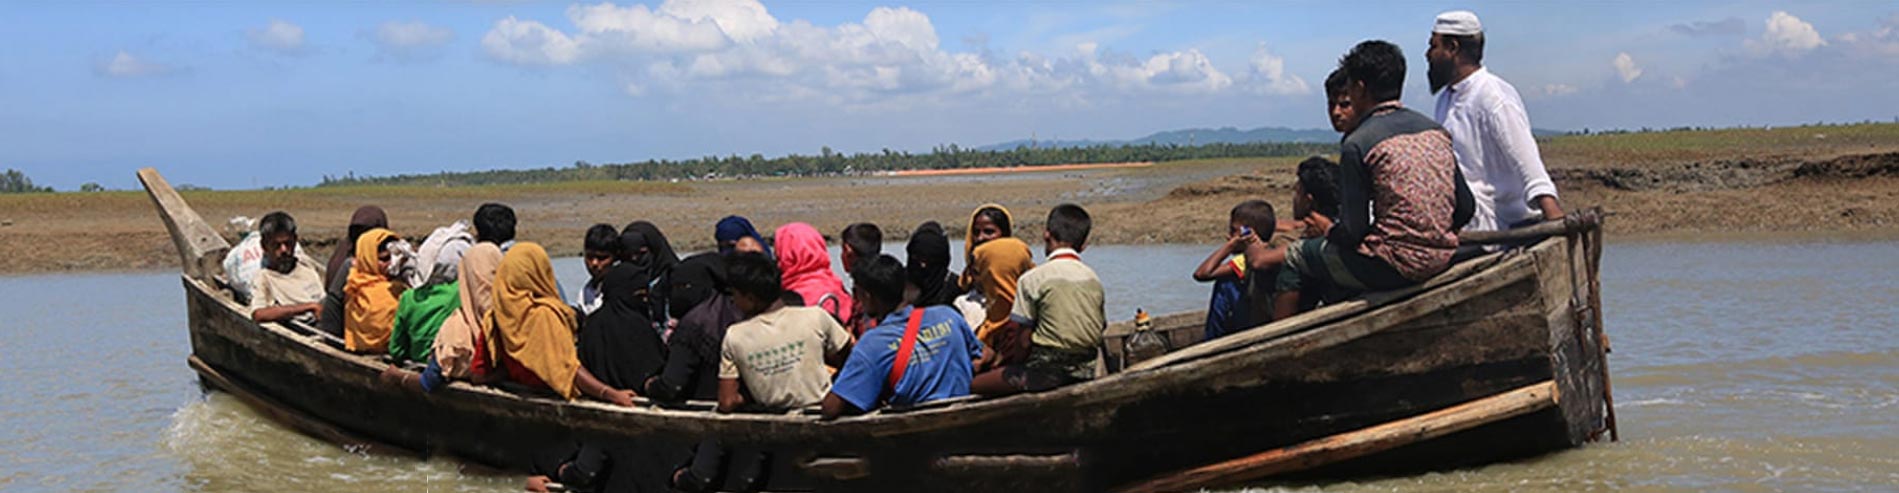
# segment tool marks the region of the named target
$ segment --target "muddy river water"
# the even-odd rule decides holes
[[[1899,490],[1899,243],[1806,242],[1802,243],[1612,243],[1605,256],[1602,275],[1607,328],[1616,348],[1610,359],[1623,440],[1521,461],[1412,476],[1323,483],[1263,483],[1249,491],[1565,491],[1625,489],[1676,491],[1758,491]],[[0,490],[267,491],[519,491],[520,478],[474,470],[453,462],[357,453],[289,431],[222,393],[204,393],[184,361],[189,352],[182,292],[175,272],[0,277],[0,458]],[[1203,308],[1208,290],[1187,277],[1208,248],[1173,246],[1100,246],[1084,254],[1108,285],[1110,318],[1129,318],[1137,306],[1162,314]],[[557,271],[568,292],[577,292],[584,275],[578,259],[557,259]]]

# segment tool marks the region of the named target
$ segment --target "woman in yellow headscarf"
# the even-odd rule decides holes
[[[987,203],[980,206],[972,212],[965,234],[965,271],[961,281],[963,290],[975,290],[975,250],[981,245],[997,238],[1013,237],[1011,213],[1002,205],[994,203]]]
[[[507,371],[509,379],[528,386],[546,388],[567,399],[573,399],[582,393],[623,406],[631,406],[634,393],[628,390],[615,389],[601,382],[580,365],[576,349],[577,318],[572,308],[560,299],[554,274],[545,250],[537,243],[521,242],[512,246],[503,257],[495,275],[493,307],[484,325],[492,329],[487,343],[490,355]]]
[[[973,250],[970,273],[973,278],[973,288],[982,294],[983,320],[976,325],[976,337],[995,353],[988,363],[992,367],[1019,361],[1027,356],[1027,331],[1009,319],[1017,296],[1018,279],[1026,272],[1034,267],[1033,256],[1027,244],[1013,237],[1000,237],[987,242]]]
[[[346,280],[345,293],[344,337],[346,350],[359,353],[386,353],[400,296],[407,287],[391,278],[387,272],[391,253],[385,247],[386,243],[399,239],[393,232],[381,227],[365,232],[357,238],[353,254],[353,263]]]

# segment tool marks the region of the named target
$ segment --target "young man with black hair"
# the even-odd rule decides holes
[[[248,307],[254,322],[269,322],[294,319],[306,323],[314,323],[322,310],[321,306],[325,293],[322,277],[313,260],[297,255],[298,235],[297,226],[293,218],[285,212],[277,211],[266,215],[260,220],[258,232],[264,254],[262,267],[251,281],[252,291]]]
[[[879,227],[871,223],[853,223],[842,230],[839,236],[841,268],[847,276],[851,276],[860,264],[877,258],[881,253],[883,235]],[[878,324],[878,319],[864,311],[862,305],[853,303],[853,311],[847,324],[847,329],[854,335],[860,336]]]
[[[1350,100],[1345,94],[1346,84],[1346,76],[1343,70],[1336,69],[1329,74],[1324,83],[1324,87],[1326,95],[1328,117],[1334,130],[1342,135],[1350,133],[1352,126],[1356,123]]]
[[[1564,215],[1555,187],[1543,162],[1520,93],[1510,84],[1482,66],[1486,33],[1474,12],[1450,11],[1436,17],[1426,54],[1431,91],[1437,95],[1435,119],[1451,136],[1453,152],[1474,197],[1475,210],[1469,231],[1492,231],[1528,225],[1539,221],[1559,219]]]
[[[820,403],[832,384],[827,366],[842,366],[851,348],[850,335],[822,308],[785,306],[778,263],[762,254],[739,253],[727,260],[727,282],[732,290],[733,302],[747,319],[730,327],[722,343],[719,376],[719,412],[736,412],[743,408],[765,412],[780,412]]]
[[[1458,245],[1456,230],[1471,216],[1472,200],[1452,152],[1450,135],[1430,119],[1403,107],[1400,101],[1405,74],[1404,57],[1396,45],[1377,40],[1360,43],[1341,59],[1340,67],[1347,75],[1347,93],[1359,121],[1342,143],[1338,178],[1340,211],[1336,222],[1323,238],[1304,240],[1289,250],[1276,284],[1275,319],[1297,313],[1302,295],[1303,276],[1315,279],[1336,290],[1354,291],[1394,289],[1416,284],[1447,269]]]
[[[1105,293],[1096,273],[1080,260],[1091,229],[1091,218],[1084,208],[1074,204],[1061,204],[1051,210],[1045,222],[1044,242],[1046,262],[1024,273],[1017,284],[1018,294],[1010,316],[1030,331],[1030,349],[1027,361],[989,371],[977,376],[972,383],[972,392],[983,395],[1004,395],[1025,392],[1039,392],[1094,378],[1099,345],[1106,328]]]
[[[497,203],[485,203],[478,208],[473,217],[473,225],[476,230],[477,242],[493,243],[505,253],[513,246],[515,237],[516,218],[514,210],[509,206]]]
[[[821,403],[823,419],[865,412],[887,405],[905,406],[968,395],[974,360],[982,355],[982,345],[960,313],[948,305],[914,307],[904,301],[906,270],[904,264],[886,254],[859,264],[853,273],[853,296],[866,314],[882,322],[864,333],[839,372],[830,392]]]
[[[608,270],[614,266],[620,253],[620,232],[614,226],[607,224],[595,224],[587,230],[583,239],[583,262],[590,277],[583,287],[577,306],[583,314],[590,315],[602,305],[601,281]]]

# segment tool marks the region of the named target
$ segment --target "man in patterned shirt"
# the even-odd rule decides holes
[[[1470,219],[1475,204],[1455,160],[1449,134],[1428,117],[1406,108],[1400,102],[1406,67],[1403,55],[1397,46],[1378,40],[1359,43],[1339,63],[1347,79],[1347,94],[1357,120],[1341,144],[1339,176],[1340,216],[1325,237],[1301,241],[1290,250],[1277,283],[1276,320],[1294,314],[1303,289],[1301,277],[1328,284],[1340,292],[1354,293],[1369,290],[1389,290],[1417,284],[1447,269],[1458,246],[1456,232]]]

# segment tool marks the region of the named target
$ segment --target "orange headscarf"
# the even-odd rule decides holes
[[[1026,272],[1034,267],[1033,256],[1027,244],[1014,237],[1001,237],[983,244],[973,250],[971,272],[975,282],[975,289],[979,289],[985,297],[986,313],[985,319],[976,331],[978,338],[991,347],[1000,347],[1001,341],[992,340],[996,335],[996,330],[1007,322],[1017,297],[1018,280]]]
[[[458,271],[460,305],[439,329],[433,345],[432,353],[445,375],[452,378],[468,378],[477,343],[485,343],[485,334],[478,332],[494,305],[493,284],[503,254],[493,243],[479,243],[465,250]]]
[[[1013,237],[1013,216],[1007,208],[997,203],[985,203],[971,212],[965,231],[965,270],[960,282],[964,289],[975,289],[976,276],[975,261],[975,251],[978,245],[975,240],[976,234],[976,221],[984,209],[995,209],[1001,212],[1010,224],[1004,231],[1004,237]]]
[[[378,252],[384,242],[398,237],[392,232],[381,227],[366,232],[357,239],[353,254],[353,265],[346,280],[345,291],[345,349],[360,353],[385,353],[392,330],[399,299],[406,286],[392,281],[382,268]]]
[[[578,389],[573,383],[580,366],[576,349],[575,331],[577,327],[576,314],[559,297],[556,279],[545,249],[536,243],[522,242],[514,245],[503,257],[497,271],[494,286],[494,306],[488,317],[493,331],[488,343],[491,356],[504,354],[532,372],[558,394],[570,400],[578,396]]]

